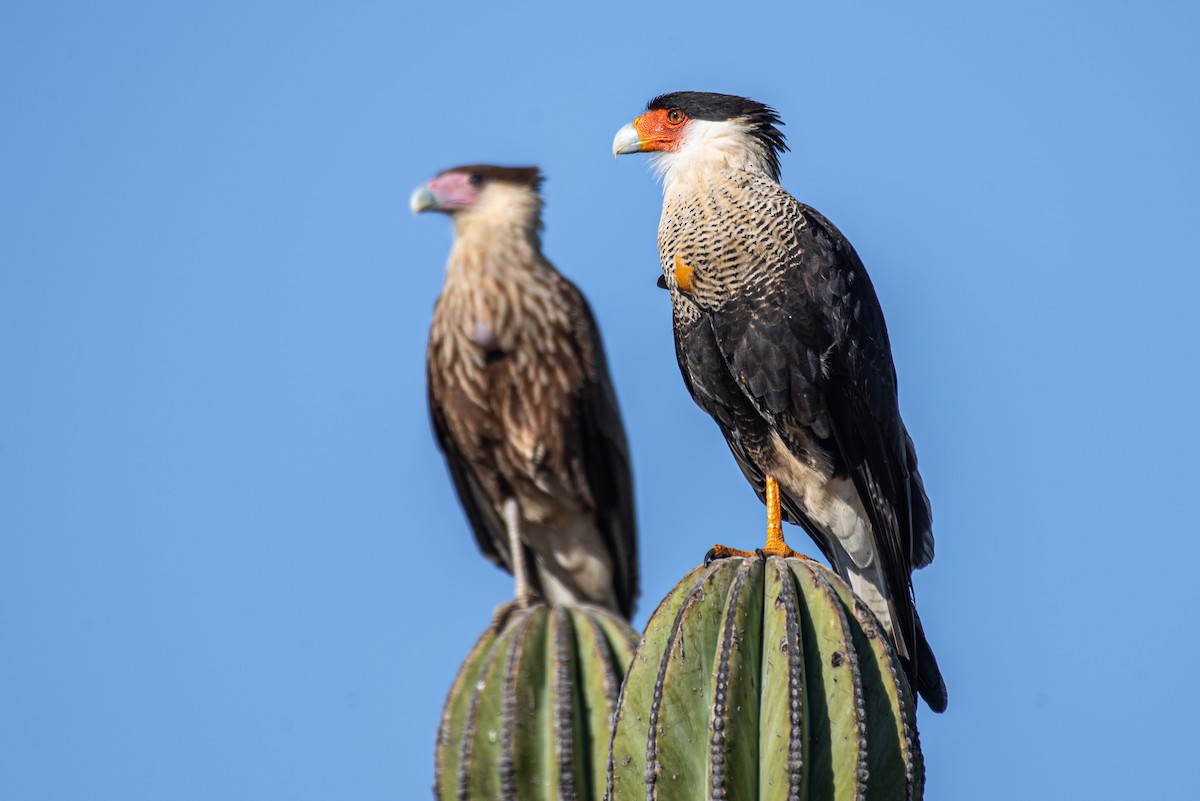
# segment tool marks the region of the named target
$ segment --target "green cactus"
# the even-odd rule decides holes
[[[924,775],[915,722],[914,699],[892,646],[872,614],[831,570],[811,560],[771,558],[724,559],[693,570],[670,592],[653,614],[622,689],[608,767],[609,801],[695,801],[699,799],[730,801],[833,799],[921,799]]]
[[[602,801],[610,733],[622,679],[636,643],[636,634],[624,620],[594,607],[536,606],[509,612],[501,631],[491,626],[477,642],[460,669],[447,698],[437,738],[435,792],[440,801],[482,801],[486,799],[519,799],[523,801]]]

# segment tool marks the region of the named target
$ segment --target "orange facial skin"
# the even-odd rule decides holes
[[[642,114],[633,121],[633,125],[638,134],[642,151],[659,151],[672,152],[678,150],[683,129],[690,118],[679,109],[657,109]]]

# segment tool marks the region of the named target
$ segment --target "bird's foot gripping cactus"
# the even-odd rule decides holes
[[[611,801],[724,799],[731,801],[826,799],[920,799],[924,775],[915,722],[914,699],[892,647],[872,614],[832,571],[813,561],[772,557],[721,560],[693,570],[669,593],[652,616],[622,689],[608,768],[608,793]]]
[[[631,658],[637,635],[622,619],[595,607],[547,606],[540,605],[507,608],[501,627],[489,626],[463,663],[446,701],[437,738],[435,791],[439,801],[478,801],[494,799],[600,801],[603,795],[609,738],[622,678]]]

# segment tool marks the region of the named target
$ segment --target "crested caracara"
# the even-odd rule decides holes
[[[696,402],[716,420],[743,473],[768,508],[767,554],[794,555],[782,536],[781,518],[804,527],[833,566],[886,627],[913,683],[935,712],[946,708],[946,689],[913,604],[911,572],[932,562],[934,551],[930,506],[918,471],[915,449],[900,416],[895,372],[882,310],[864,266],[846,238],[817,211],[795,200],[780,184],[780,152],[786,149],[777,114],[769,106],[741,97],[699,92],[677,92],[652,99],[645,112],[616,133],[613,154],[650,152],[665,189],[658,238],[662,278],[672,300],[676,353],[686,386]],[[717,545],[710,557],[745,554]]]

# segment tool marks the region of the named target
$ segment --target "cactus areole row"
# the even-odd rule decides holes
[[[606,791],[611,801],[732,801],[826,799],[921,799],[924,774],[915,721],[915,702],[897,657],[874,616],[833,572],[812,560],[772,558],[725,559],[691,571],[660,604],[649,623],[623,687],[613,733]]]
[[[621,683],[636,644],[636,634],[624,620],[599,608],[539,605],[509,613],[501,631],[489,626],[462,665],[447,699],[437,739],[435,793],[439,801],[480,801],[498,799],[529,801],[600,801],[604,793],[609,740]]]

